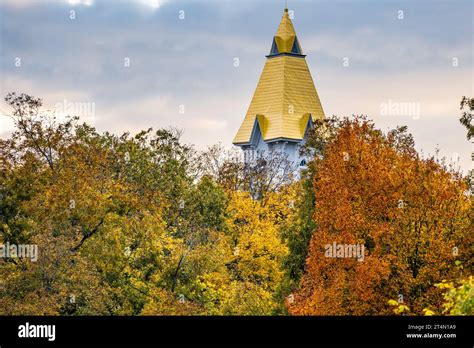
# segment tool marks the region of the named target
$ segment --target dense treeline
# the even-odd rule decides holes
[[[8,139],[0,140],[0,243],[38,245],[37,262],[23,258],[0,258],[0,314],[75,315],[169,315],[388,314],[392,312],[466,314],[472,310],[471,252],[472,248],[472,199],[465,179],[452,168],[431,158],[423,159],[414,150],[412,137],[402,128],[384,135],[363,117],[349,120],[328,119],[320,123],[303,149],[313,160],[296,178],[295,169],[280,153],[261,156],[251,164],[244,164],[237,151],[228,151],[217,145],[201,153],[180,141],[180,132],[175,130],[147,130],[134,135],[101,134],[75,117],[60,121],[41,109],[41,100],[27,95],[8,94],[6,100],[11,107],[16,129]],[[323,245],[334,242],[358,243],[366,247],[365,261],[326,258]]]

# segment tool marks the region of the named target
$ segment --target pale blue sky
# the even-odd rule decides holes
[[[184,129],[184,140],[202,149],[219,141],[229,147],[249,104],[284,8],[285,0],[205,1],[128,1],[94,0],[54,1],[0,0],[0,92],[2,97],[9,91],[25,92],[43,98],[47,107],[52,108],[65,101],[77,103],[94,103],[95,112],[83,118],[102,131],[137,131],[151,126],[155,128],[174,126]],[[470,154],[471,146],[465,137],[465,130],[458,124],[461,95],[473,95],[473,1],[450,1],[319,1],[289,0],[289,8],[294,11],[294,24],[324,108],[327,115],[367,114],[382,129],[406,124],[414,136],[418,149],[432,154],[438,146],[441,155],[450,158],[458,154],[464,171],[471,167]],[[383,105],[398,105],[415,102],[420,114],[406,115],[382,114]],[[6,136],[11,130],[11,121],[6,117],[0,117],[0,136]],[[123,66],[126,58],[130,58],[130,67]],[[14,66],[17,58],[21,58],[21,66]],[[71,10],[75,11],[75,19],[70,18]],[[185,19],[180,19],[180,11],[184,11]],[[235,58],[239,59],[239,66],[234,66]],[[346,57],[350,65],[342,66]]]

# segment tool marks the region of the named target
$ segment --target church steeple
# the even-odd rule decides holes
[[[252,146],[261,139],[268,144],[282,140],[296,143],[300,143],[304,140],[307,128],[316,120],[324,118],[324,113],[310,72],[298,41],[296,33],[289,15],[289,10],[285,9],[284,13],[274,39],[271,51],[267,58],[264,68],[246,115],[232,143],[241,147]]]

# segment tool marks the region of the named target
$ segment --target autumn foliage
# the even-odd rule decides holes
[[[311,161],[306,169],[297,173],[288,161],[277,154],[260,157],[246,164],[238,154],[217,144],[201,152],[181,142],[179,130],[144,130],[135,135],[100,133],[74,116],[61,121],[41,110],[41,100],[27,95],[8,94],[6,101],[11,107],[16,129],[7,139],[0,139],[0,244],[33,245],[38,247],[38,259],[0,257],[0,315],[296,315],[465,314],[472,310],[472,205],[467,184],[460,174],[435,158],[424,158],[415,151],[412,137],[402,128],[384,134],[363,118],[348,120],[328,119],[317,125],[303,150]],[[335,243],[364,246],[364,259],[326,257],[326,247]]]
[[[0,315],[220,315],[266,315],[284,312],[283,297],[277,294],[284,275],[283,258],[289,253],[280,235],[280,226],[292,213],[289,202],[295,195],[290,184],[277,190],[275,176],[269,176],[270,168],[262,161],[253,168],[248,168],[236,158],[224,155],[219,146],[202,153],[180,142],[178,131],[161,129],[155,132],[150,129],[131,136],[127,133],[120,136],[98,133],[95,129],[72,118],[62,121],[40,111],[41,100],[25,95],[10,94],[6,100],[12,107],[17,130],[7,139],[0,141],[0,243],[37,245],[39,254],[36,262],[23,258],[0,258]],[[251,173],[257,173],[250,183],[258,189],[260,200],[253,199],[249,192],[235,187],[249,187]]]
[[[362,117],[353,121],[344,120],[329,132],[331,138],[321,157],[315,160],[317,172],[314,178],[316,228],[311,239],[306,271],[301,288],[288,306],[291,313],[299,315],[363,315],[394,314],[387,301],[394,299],[410,308],[411,313],[422,315],[423,309],[428,307],[441,314],[440,290],[434,285],[444,279],[455,279],[470,268],[472,245],[472,207],[466,184],[459,174],[431,158],[423,159],[415,151],[412,138],[401,128],[384,135]],[[325,245],[334,244],[362,244],[365,248],[365,256],[362,263],[355,258],[331,258],[325,256]],[[465,267],[456,267],[456,261]]]

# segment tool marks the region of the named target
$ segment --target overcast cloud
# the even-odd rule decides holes
[[[61,102],[94,103],[94,113],[83,118],[101,131],[134,132],[150,127],[178,127],[184,129],[184,140],[201,148],[220,142],[229,147],[248,107],[283,11],[284,1],[172,1],[148,0],[139,1],[84,0],[56,1],[0,0],[0,91],[2,96],[11,91],[27,93],[43,98],[46,107],[53,109]],[[473,1],[311,1],[289,0],[289,8],[294,11],[294,24],[327,115],[367,114],[382,129],[406,124],[414,136],[418,149],[433,154],[438,147],[441,155],[449,159],[458,155],[463,171],[469,169],[471,147],[459,122],[459,103],[462,96],[473,96]],[[382,114],[382,105],[400,105],[414,102],[419,108],[419,114],[404,115]],[[0,119],[0,136],[6,137],[12,129],[11,120],[3,115]],[[3,102],[2,112],[9,112]]]

